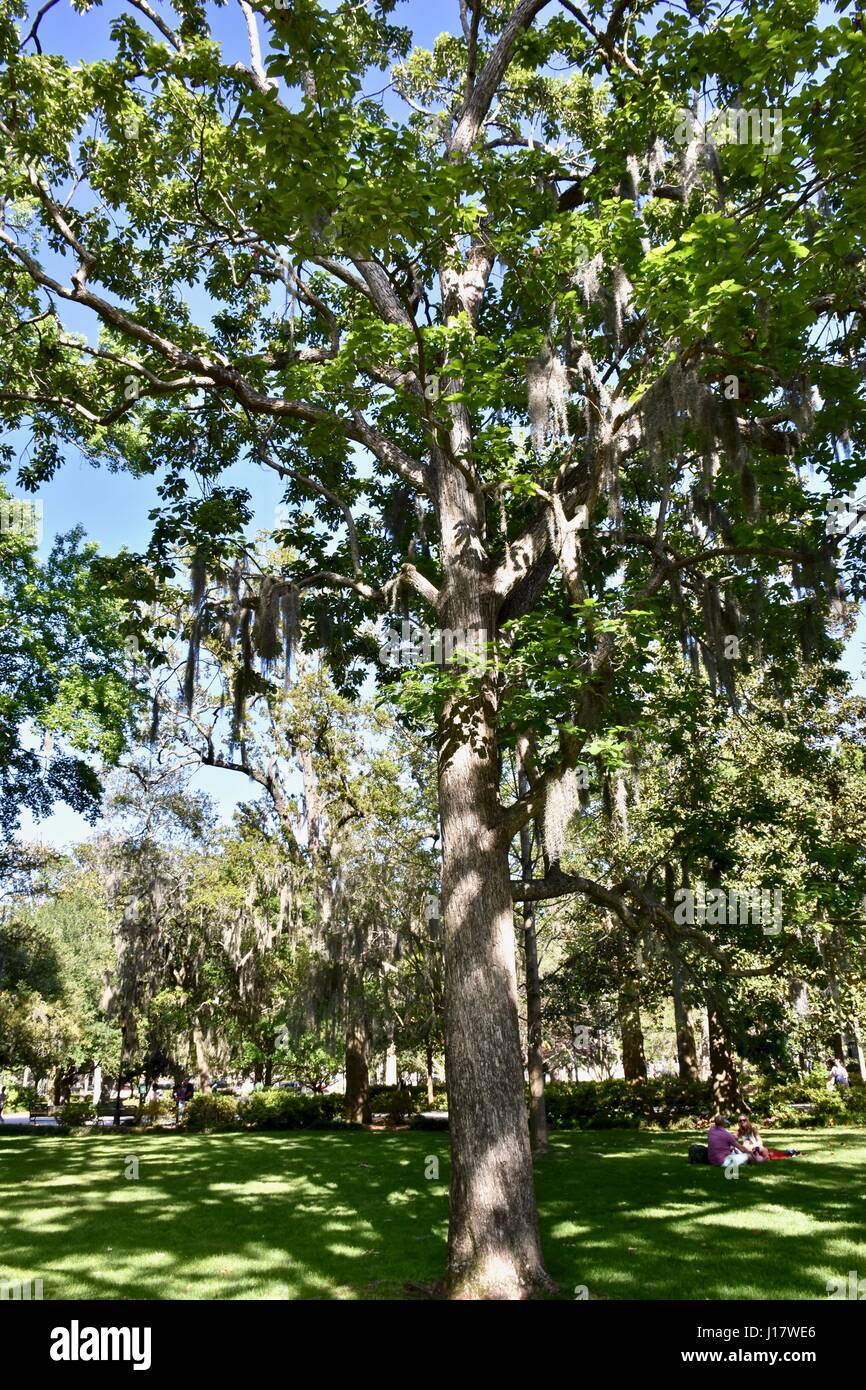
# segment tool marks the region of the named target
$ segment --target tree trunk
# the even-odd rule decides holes
[[[121,1118],[122,1100],[121,1096],[122,1084],[122,1076],[119,1074],[117,1078],[113,1122],[113,1127],[120,1128]]]
[[[546,1115],[543,1060],[542,1056],[543,1026],[536,925],[535,903],[525,899],[523,906],[523,935],[527,1012],[527,1067],[530,1096],[530,1139],[532,1150],[541,1153],[548,1152],[550,1148]],[[521,875],[524,883],[531,882],[533,875],[532,828],[527,824],[521,831]],[[520,794],[525,795],[530,791],[529,782],[525,772],[521,766],[519,782]]]
[[[346,1076],[345,1115],[347,1122],[357,1124],[368,1123],[370,1118],[369,1097],[369,1071],[366,1030],[361,1021],[353,1017],[347,1027],[345,1072]]]
[[[434,1101],[433,1049],[432,1040],[428,1038],[426,1049],[426,1074],[427,1102],[429,1107],[432,1108]]]
[[[630,1081],[647,1080],[647,1069],[644,1050],[644,1042],[640,1017],[639,995],[633,983],[629,981],[619,992],[617,1004],[622,1046],[622,1057],[624,1078]]]
[[[630,933],[624,927],[620,933],[621,949],[624,962],[622,980],[618,994],[617,1005],[622,1047],[623,1070],[625,1079],[631,1081],[648,1079],[640,1011],[640,966],[636,956],[636,949]]]
[[[864,1059],[864,1052],[861,1032],[858,1021],[854,1020],[851,1026],[852,1037],[856,1055],[858,1071],[861,1081],[866,1081],[866,1059]]]
[[[717,993],[708,993],[707,998],[710,1062],[713,1102],[717,1111],[736,1110],[742,1103],[737,1074],[729,1039],[725,1007]]]
[[[513,913],[506,842],[498,830],[498,756],[487,697],[446,700],[440,729],[439,794],[443,852],[442,882],[445,930],[445,1015],[451,1154],[448,1291],[453,1298],[523,1299],[550,1282],[544,1270],[538,1229],[526,1111],[519,1024]],[[452,618],[453,627],[490,627],[473,614]]]
[[[685,1081],[700,1081],[700,1070],[695,1037],[684,998],[685,975],[682,958],[677,943],[669,941],[667,947],[668,956],[670,961],[679,1077]],[[668,910],[673,913],[675,885],[672,865],[665,864],[665,899]]]
[[[672,987],[675,1019],[678,1068],[680,1078],[685,1081],[700,1081],[700,1068],[695,1037],[688,1011],[683,1001],[683,979],[681,962],[677,958],[672,960]]]
[[[200,1092],[205,1092],[210,1083],[211,1076],[204,1035],[198,1020],[193,1025],[192,1036],[193,1047],[196,1061],[198,1088]]]

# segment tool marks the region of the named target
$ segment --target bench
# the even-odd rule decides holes
[[[41,1104],[30,1108],[29,1113],[29,1121],[32,1125],[37,1119],[44,1118],[54,1118],[54,1107],[46,1104]]]

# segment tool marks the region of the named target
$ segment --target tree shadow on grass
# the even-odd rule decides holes
[[[447,1138],[437,1135],[298,1132],[278,1134],[84,1136],[34,1144],[26,1138],[5,1140],[0,1149],[0,1205],[5,1213],[0,1239],[0,1275],[14,1279],[43,1279],[45,1298],[221,1299],[344,1298],[403,1296],[404,1281],[432,1282],[442,1274],[447,1213]],[[424,1176],[429,1154],[438,1158],[443,1180],[431,1181]]]
[[[446,1134],[320,1132],[278,1134],[95,1134],[52,1139],[13,1135],[0,1141],[0,1279],[43,1280],[45,1299],[340,1299],[406,1297],[406,1285],[431,1286],[441,1277],[445,1263],[448,1164]],[[693,1135],[616,1132],[553,1134],[553,1151],[535,1166],[547,1267],[567,1299],[585,1285],[591,1297],[623,1299],[826,1298],[829,1279],[845,1279],[850,1268],[866,1273],[866,1194],[861,1193],[866,1132],[826,1130],[775,1136],[777,1145],[801,1147],[803,1159],[741,1169],[739,1179],[727,1180],[720,1169],[688,1165],[685,1155]],[[441,1178],[428,1180],[430,1155],[439,1160]],[[124,1176],[138,1158],[138,1177]]]

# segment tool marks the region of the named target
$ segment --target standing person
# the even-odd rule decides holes
[[[714,1118],[713,1125],[708,1132],[708,1161],[712,1166],[737,1167],[750,1161],[750,1155],[745,1146],[737,1137],[727,1129],[728,1119],[718,1113]]]
[[[0,1123],[2,1123],[3,1117],[3,1110],[5,1107],[7,1096],[5,1085],[0,1082]]]
[[[828,1064],[830,1068],[827,1085],[827,1089],[831,1091],[836,1087],[840,1086],[850,1088],[850,1082],[848,1073],[843,1063],[840,1059],[829,1059]]]

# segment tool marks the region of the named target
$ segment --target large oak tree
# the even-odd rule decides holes
[[[72,64],[59,54],[50,5],[39,22],[2,20],[2,145],[8,197],[0,238],[4,363],[0,408],[35,435],[23,480],[36,486],[73,446],[95,460],[159,475],[162,500],[149,563],[167,575],[177,543],[194,548],[202,571],[228,575],[241,550],[250,497],[221,476],[239,459],[278,472],[287,489],[279,540],[294,557],[260,578],[258,633],[272,643],[271,618],[318,635],[348,689],[378,646],[364,622],[390,608],[431,628],[486,635],[484,669],[459,661],[415,689],[437,730],[446,960],[445,999],[452,1161],[448,1286],[453,1296],[522,1297],[547,1285],[537,1230],[518,1025],[512,896],[581,890],[625,919],[659,905],[556,871],[580,757],[620,751],[654,677],[655,641],[672,633],[717,689],[735,699],[737,671],[793,649],[822,653],[844,527],[827,530],[822,490],[846,495],[857,485],[863,358],[863,36],[859,17],[819,23],[811,0],[679,7],[614,0],[471,0],[437,7],[445,32],[429,53],[413,51],[397,2],[238,4],[236,44],[219,45],[202,5],[128,0],[102,60]],[[548,884],[511,888],[508,849],[527,823],[546,824]],[[501,753],[515,747],[526,775],[522,795],[502,798]],[[735,112],[724,141],[707,108]],[[775,125],[762,140],[759,112],[781,111]],[[79,333],[88,311],[99,336]],[[852,542],[854,585],[863,572]]]

